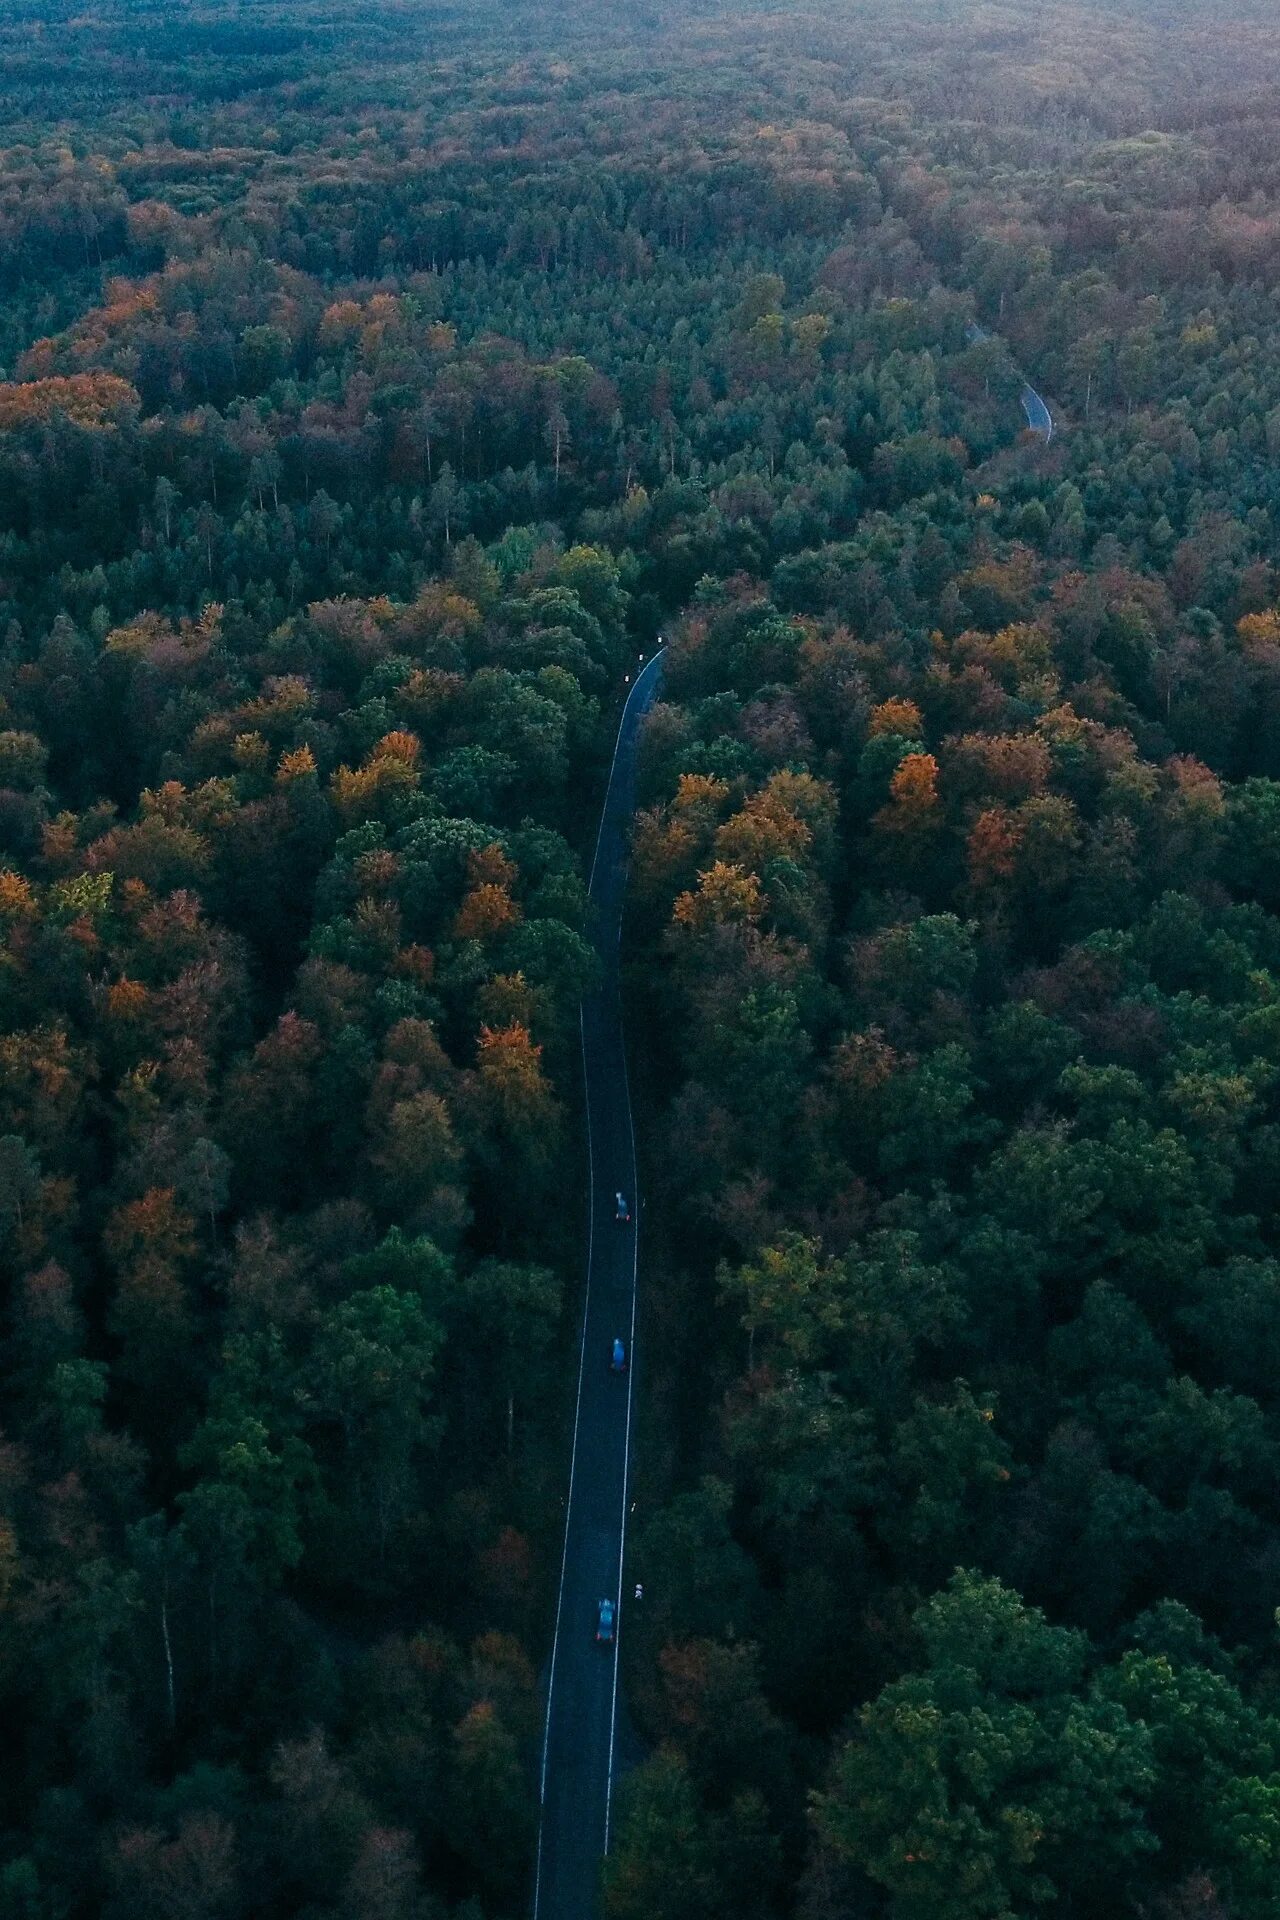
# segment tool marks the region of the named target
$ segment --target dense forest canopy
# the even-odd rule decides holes
[[[505,1920],[526,1910],[581,1275],[579,1001],[597,975],[585,873],[627,671],[660,632],[670,639],[663,697],[645,728],[625,954],[646,1205],[635,1573],[647,1593],[620,1646],[642,1761],[627,1781],[602,1893],[608,1920],[1279,1920],[1280,1814],[1280,22],[1264,0],[832,0],[826,5],[645,4],[20,5],[0,3],[0,1861],[0,1920]],[[1027,379],[1053,410],[1053,439],[1023,431]]]

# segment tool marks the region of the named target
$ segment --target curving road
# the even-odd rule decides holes
[[[1029,429],[1035,433],[1043,435],[1046,445],[1052,438],[1055,424],[1047,404],[1035,389],[1027,381],[1022,388],[1020,399]],[[993,337],[990,332],[973,321],[966,326],[966,337],[972,344],[989,340]]]
[[[1021,394],[1021,402],[1031,431],[1043,434],[1046,444],[1053,436],[1054,422],[1047,404],[1034,388],[1028,383],[1024,387]]]
[[[594,1640],[598,1601],[610,1597],[620,1618],[634,1374],[613,1375],[608,1365],[612,1341],[620,1335],[632,1350],[636,1307],[638,1201],[635,1150],[622,1025],[618,957],[627,871],[627,834],[634,807],[636,746],[640,723],[656,696],[663,668],[661,651],[640,672],[624,706],[589,882],[602,969],[599,989],[583,1002],[581,1025],[589,1151],[590,1215],[588,1266],[564,1544],[548,1685],[540,1784],[540,1805],[533,1920],[590,1920],[597,1910],[601,1859],[608,1850],[618,1728],[618,1669],[616,1647],[599,1647]],[[630,1201],[631,1224],[618,1224],[614,1198],[620,1189]]]

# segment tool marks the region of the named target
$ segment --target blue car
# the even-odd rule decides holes
[[[595,1638],[597,1644],[612,1645],[615,1635],[615,1608],[612,1600],[605,1598],[598,1602]]]
[[[625,1344],[621,1338],[616,1337],[612,1344],[610,1366],[611,1371],[615,1373],[624,1373],[627,1368],[627,1354]]]

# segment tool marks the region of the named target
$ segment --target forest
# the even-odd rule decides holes
[[[645,0],[558,11],[524,0],[192,0],[0,0],[0,1920],[522,1920],[528,1910],[582,1288],[586,1176],[578,1005],[599,974],[586,877],[628,673],[663,635],[665,682],[643,732],[623,962],[642,1188],[640,1387],[628,1574],[645,1588],[617,1652],[636,1743],[601,1884],[605,1920],[1280,1920],[1280,21],[1265,0]],[[1026,381],[1053,410],[1053,438],[1026,430]]]

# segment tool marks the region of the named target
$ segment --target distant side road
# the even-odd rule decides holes
[[[1043,436],[1047,444],[1052,438],[1055,424],[1050,409],[1040,394],[1029,383],[1025,383],[1020,396],[1021,403],[1030,430]],[[976,323],[970,323],[966,330],[967,339],[974,343],[992,339],[991,333]]]
[[[1047,404],[1034,388],[1027,384],[1022,390],[1021,403],[1026,414],[1029,427],[1033,432],[1042,433],[1047,443],[1053,436],[1054,422]]]

